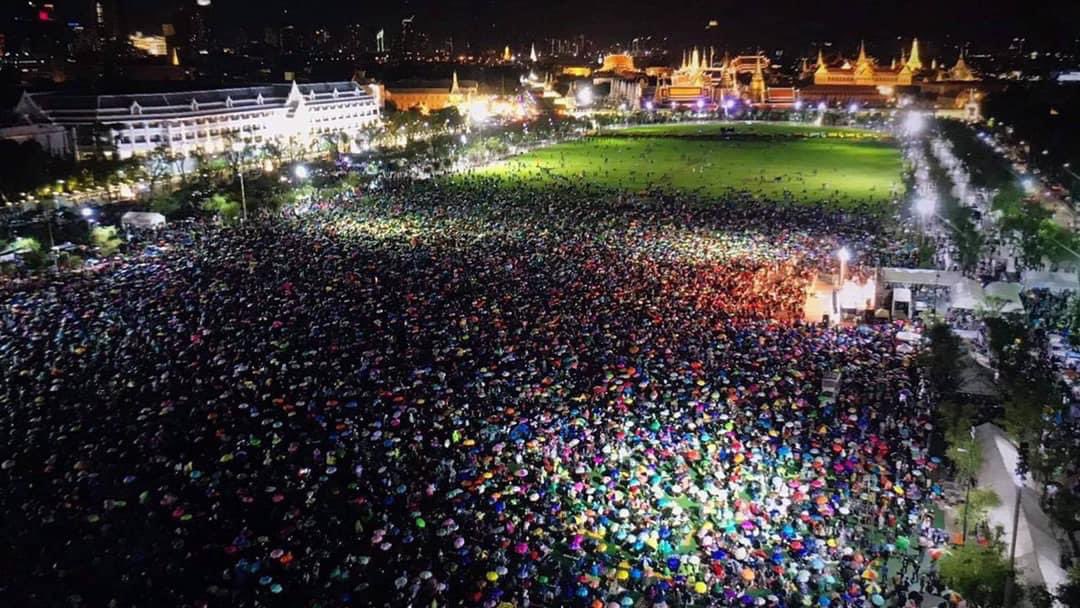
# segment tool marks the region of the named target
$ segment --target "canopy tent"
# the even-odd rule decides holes
[[[984,306],[992,309],[997,308],[999,303],[1004,303],[1000,309],[1002,313],[1024,312],[1024,308],[1020,295],[1022,288],[1021,284],[1017,283],[997,282],[992,282],[984,288],[985,299],[984,300]]]
[[[1058,293],[1066,291],[1080,291],[1080,281],[1076,273],[1066,272],[1024,271],[1021,277],[1021,282],[1025,290],[1036,289],[1047,289],[1053,292]]]
[[[1023,312],[1024,307],[1020,297],[1021,286],[1017,283],[994,282],[989,284],[984,288],[976,280],[964,278],[952,286],[950,294],[950,308],[968,310],[994,310],[1004,313]]]
[[[980,307],[984,300],[985,294],[981,285],[973,279],[961,278],[951,286],[950,299],[950,308],[957,309],[974,310]]]
[[[881,281],[886,284],[919,285],[950,287],[963,278],[962,273],[953,271],[944,271],[929,269],[881,268]]]
[[[911,289],[908,288],[898,287],[893,290],[893,303],[910,303],[912,299]]]
[[[1053,590],[1067,580],[1067,573],[1060,567],[1061,543],[1049,518],[1041,509],[1039,503],[1039,490],[1029,482],[1019,487],[1014,474],[1018,460],[1017,450],[1002,430],[995,425],[987,423],[976,427],[976,438],[985,456],[977,477],[979,486],[992,488],[1001,498],[1001,504],[989,510],[989,522],[992,527],[1001,526],[1005,532],[1004,540],[1007,547],[1011,542],[1013,534],[1013,517],[1017,490],[1021,491],[1021,503],[1016,531],[1016,564],[1021,580],[1028,584],[1045,584],[1047,589]]]
[[[122,226],[136,228],[156,228],[165,225],[166,221],[165,216],[159,213],[149,212],[140,212],[131,211],[124,213],[121,217]]]

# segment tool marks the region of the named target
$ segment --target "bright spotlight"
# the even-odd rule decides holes
[[[645,109],[649,111],[653,110],[655,106],[653,101],[647,101],[645,104]]]
[[[1024,190],[1028,193],[1034,193],[1037,189],[1035,182],[1031,177],[1026,177],[1021,180],[1021,184]]]
[[[794,103],[794,109],[797,111],[801,111],[803,108],[804,103],[800,100],[796,100]]]
[[[705,105],[705,104],[704,100],[700,99],[698,99],[696,103],[696,106],[699,111],[703,109]]]
[[[294,174],[297,179],[304,180],[308,178],[310,174],[308,168],[304,165],[297,165],[294,170]]]
[[[576,100],[579,105],[586,106],[591,105],[594,99],[593,90],[589,87],[584,87],[576,93]]]
[[[820,102],[819,102],[817,106],[817,110],[820,112],[825,112],[827,108],[826,102],[822,101]]]
[[[859,107],[857,103],[851,103],[848,109],[850,113],[855,113],[858,111]]]
[[[80,210],[81,215],[86,218],[92,217],[94,215],[94,211],[93,209],[88,207],[85,207]]]
[[[837,256],[840,261],[846,263],[850,261],[852,255],[849,249],[845,246],[840,249],[837,253]]]
[[[460,137],[460,142],[463,146],[464,145],[468,143],[468,139],[466,135],[462,134]]]
[[[934,213],[936,208],[936,200],[932,197],[927,195],[918,197],[915,202],[915,209],[918,214],[924,217],[928,217]]]
[[[924,130],[926,125],[925,117],[921,113],[915,112],[909,112],[904,120],[903,129],[908,136],[916,135]]]

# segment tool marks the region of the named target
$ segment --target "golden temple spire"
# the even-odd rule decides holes
[[[923,67],[919,54],[918,38],[913,38],[911,54],[906,64],[912,72],[921,70]]]

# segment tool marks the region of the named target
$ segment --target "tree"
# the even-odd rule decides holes
[[[157,183],[171,175],[174,164],[172,153],[167,146],[163,144],[158,146],[148,154],[143,160],[142,166],[149,184],[149,191],[151,196],[155,195]]]
[[[221,222],[226,225],[230,225],[237,221],[241,212],[241,208],[240,203],[229,199],[225,196],[221,194],[216,194],[204,202],[202,206],[203,210],[216,215]]]
[[[1032,445],[1039,445],[1045,422],[1046,409],[1052,404],[1060,402],[1051,374],[1048,370],[1028,369],[1022,374],[1007,380],[1007,390],[1008,396],[1004,404],[1003,426],[1007,432],[1019,442],[1028,442]]]
[[[174,193],[165,193],[157,196],[153,198],[150,204],[151,210],[167,217],[171,217],[177,214],[183,207],[183,203],[180,197]]]
[[[441,123],[440,125],[449,130],[453,130],[459,128],[464,125],[464,119],[457,107],[453,106],[449,106],[443,109],[431,113],[431,115],[434,121]]]
[[[115,226],[97,226],[91,232],[91,240],[95,247],[99,249],[103,255],[107,256],[111,255],[120,248],[122,242],[117,235],[117,230]]]
[[[1057,588],[1055,598],[1065,606],[1070,607],[1080,606],[1080,565],[1074,565],[1068,572],[1068,580]]]
[[[977,543],[969,543],[949,549],[939,561],[939,572],[943,581],[970,602],[980,606],[1000,606],[1003,598],[1006,580],[1012,576],[1007,562],[1002,555],[1000,543],[995,542],[988,546],[983,546]]]
[[[289,137],[279,144],[282,156],[287,164],[293,164],[303,159],[307,152],[306,148],[302,142],[295,137]]]
[[[24,251],[32,253],[40,254],[43,250],[41,243],[36,238],[30,237],[19,237],[12,242],[9,248],[14,251]]]
[[[930,341],[930,347],[923,357],[923,366],[929,369],[930,379],[932,384],[940,395],[946,396],[955,391],[958,363],[961,355],[960,340],[950,329],[946,323],[934,323],[927,333]]]

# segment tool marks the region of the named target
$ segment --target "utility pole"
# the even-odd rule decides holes
[[[246,195],[244,177],[243,170],[238,171],[241,191],[242,207],[243,219],[246,223],[248,216],[246,201]]]

